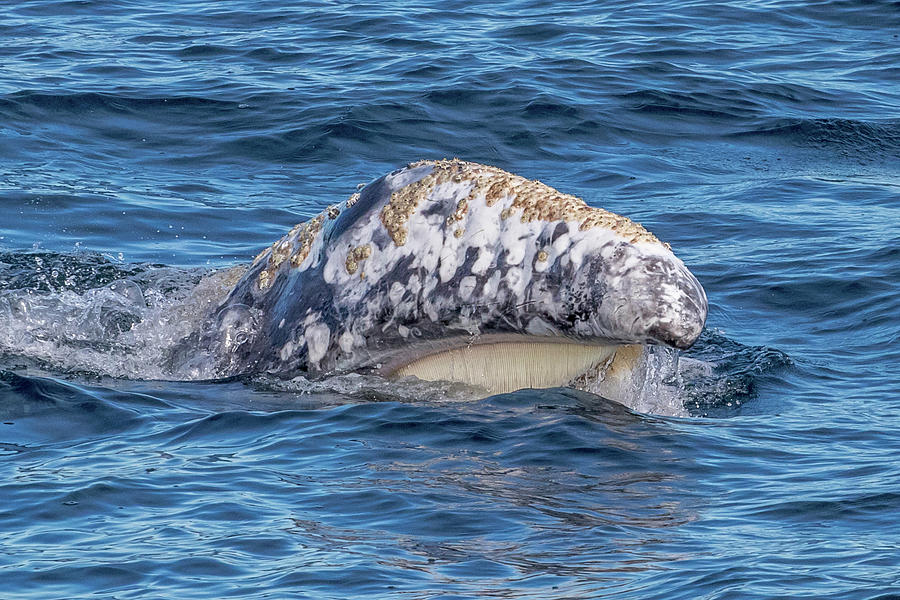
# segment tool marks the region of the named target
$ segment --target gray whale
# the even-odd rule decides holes
[[[243,274],[204,331],[190,343],[213,351],[219,375],[255,372],[315,378],[347,372],[452,380],[479,386],[492,393],[522,388],[567,385],[585,375],[607,382],[612,398],[649,343],[683,349],[691,346],[703,330],[708,304],[702,285],[668,247],[640,225],[540,183],[492,167],[459,160],[428,160],[413,163],[379,178],[345,200],[301,224],[263,251]]]

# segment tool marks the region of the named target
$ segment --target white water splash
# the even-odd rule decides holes
[[[682,357],[678,350],[662,346],[647,346],[634,369],[612,387],[604,380],[601,372],[593,377],[582,378],[578,389],[610,398],[638,412],[666,416],[687,417],[691,414],[685,408],[686,392],[685,381],[693,378],[698,373],[711,374],[712,365],[694,359]]]
[[[196,282],[196,272],[161,268],[145,273],[144,287],[130,279],[117,279],[103,286],[80,291],[72,289],[38,290],[31,288],[10,289],[0,292],[0,354],[24,357],[63,371],[132,379],[202,379],[214,376],[212,360],[194,362],[209,365],[189,373],[176,372],[167,362],[170,351],[199,326],[210,310],[219,304],[227,293],[235,276],[232,270],[213,272]]]

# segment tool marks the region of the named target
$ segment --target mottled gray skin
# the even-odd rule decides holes
[[[526,221],[511,207],[517,193],[513,185],[492,205],[476,192],[472,178],[480,173],[490,183],[493,170],[469,162],[418,163],[375,180],[354,197],[320,215],[321,229],[303,243],[297,228],[255,260],[224,302],[210,328],[198,342],[217,354],[217,375],[253,372],[317,377],[347,371],[385,374],[423,355],[465,344],[526,337],[594,344],[663,344],[679,348],[689,347],[702,331],[707,313],[707,299],[699,282],[667,248],[635,224],[625,224],[644,232],[635,240],[605,227],[582,228],[580,222],[549,218]],[[425,180],[437,168],[448,169],[444,182],[424,190],[406,223],[406,241],[400,245],[385,225],[384,209],[396,191]],[[370,247],[368,257],[348,267],[348,253],[363,245]],[[468,197],[465,214],[458,218],[461,200]]]

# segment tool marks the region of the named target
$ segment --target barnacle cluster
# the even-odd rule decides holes
[[[271,284],[279,267],[288,259],[293,267],[299,266],[309,254],[312,245],[321,230],[326,214],[324,213],[297,225],[286,235],[257,257],[256,262],[268,256],[267,266],[258,274],[258,285],[261,290],[267,289]]]
[[[345,267],[348,273],[352,275],[356,273],[359,267],[361,262],[365,260],[371,256],[372,250],[370,245],[366,244],[351,249],[348,253],[345,263]]]
[[[481,197],[489,208],[502,201],[501,218],[506,219],[520,212],[521,222],[552,221],[580,222],[580,230],[599,227],[611,230],[632,243],[643,241],[659,243],[658,239],[640,225],[627,218],[603,209],[589,206],[579,197],[562,193],[536,180],[529,180],[498,168],[454,159],[410,163],[409,168],[429,165],[434,169],[426,176],[394,192],[381,213],[381,221],[397,246],[406,244],[408,233],[407,223],[419,204],[429,196],[438,185],[448,182],[472,182],[472,187],[467,197],[458,201],[455,210],[446,218],[449,225],[462,221],[471,203]]]

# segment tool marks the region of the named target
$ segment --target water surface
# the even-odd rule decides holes
[[[544,2],[540,1],[375,3],[183,2],[27,1],[0,7],[0,498],[0,564],[5,598],[604,598],[890,598],[900,595],[900,397],[896,383],[900,305],[900,2]],[[497,165],[641,222],[672,247],[704,284],[711,302],[707,329],[694,349],[681,354],[682,373],[676,397],[648,396],[629,408],[576,390],[527,391],[468,401],[454,386],[400,385],[350,375],[323,384],[252,377],[222,381],[173,382],[155,377],[154,352],[191,324],[190,290],[208,273],[246,262],[291,227],[386,172],[414,159],[456,157]]]

